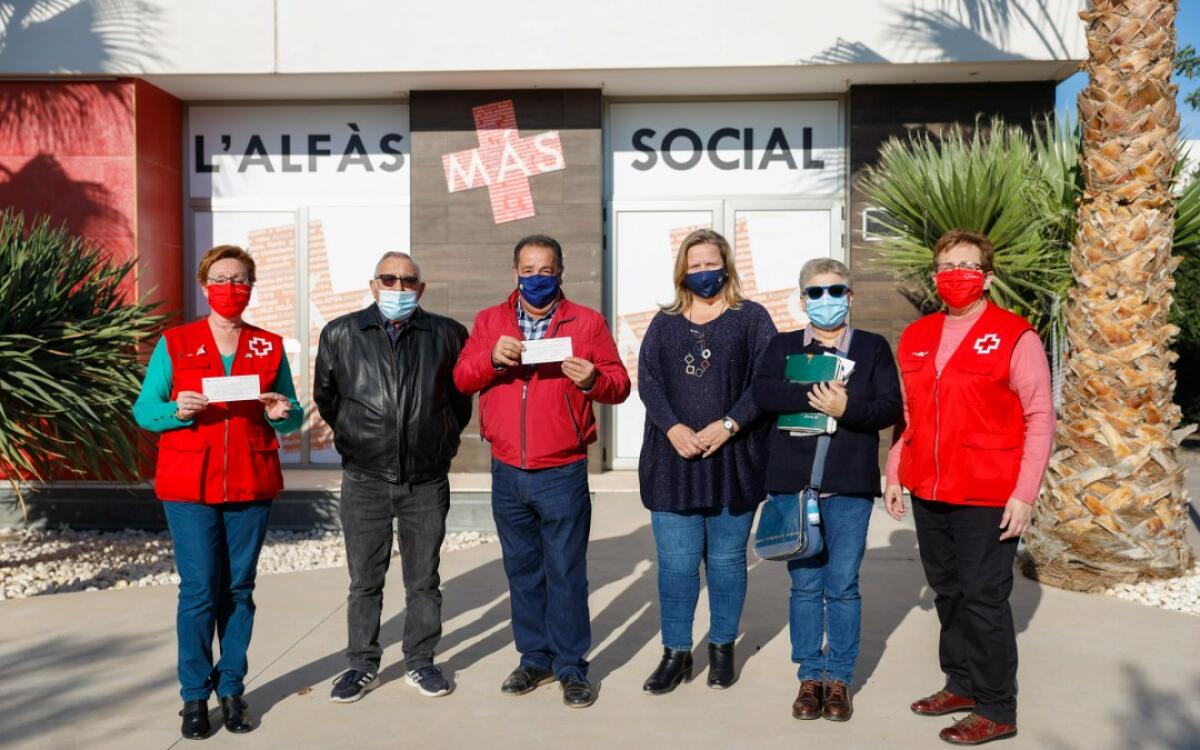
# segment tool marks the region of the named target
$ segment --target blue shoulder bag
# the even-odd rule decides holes
[[[762,505],[755,534],[754,551],[762,559],[784,561],[808,558],[819,554],[824,547],[819,506],[820,489],[823,479],[825,464],[832,435],[826,434],[818,436],[809,484],[801,493],[772,494]],[[845,337],[845,349],[839,349],[839,355],[846,356],[853,333],[851,328]]]

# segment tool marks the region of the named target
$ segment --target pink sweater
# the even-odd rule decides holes
[[[1014,349],[1010,365],[1010,385],[1017,395],[1023,408],[1025,423],[1025,439],[1019,474],[1013,493],[1014,498],[1032,504],[1036,499],[1053,448],[1056,419],[1053,404],[1051,377],[1048,360],[1039,338],[1031,331],[1019,339]],[[961,318],[947,317],[935,361],[937,372],[941,371],[976,321],[982,316],[985,307],[981,305],[977,311]],[[899,467],[904,443],[898,439],[890,449],[887,464],[887,481],[889,485],[899,484]],[[908,420],[908,404],[905,398],[904,408],[906,424]]]

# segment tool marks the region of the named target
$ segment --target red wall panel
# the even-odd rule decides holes
[[[147,295],[162,302],[160,312],[177,314],[182,308],[183,205],[182,105],[176,98],[138,79],[91,82],[47,81],[0,81],[0,208],[17,207],[30,219],[42,214],[95,241],[116,259],[136,259],[137,271],[125,284],[130,296]]]

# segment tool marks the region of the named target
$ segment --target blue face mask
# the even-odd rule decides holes
[[[398,322],[407,320],[415,311],[418,305],[418,295],[416,291],[382,289],[379,293],[378,305],[381,311],[388,319]]]
[[[827,293],[819,299],[807,301],[807,314],[814,327],[824,329],[834,329],[842,325],[848,316],[849,308],[849,297],[845,295],[839,298],[834,298]]]
[[[696,272],[687,274],[685,278],[685,284],[693,293],[702,298],[707,299],[714,297],[722,290],[728,278],[724,269],[713,270]]]
[[[521,295],[533,308],[543,308],[553,301],[560,291],[560,277],[556,275],[532,275],[530,276],[519,276],[518,281],[518,288]]]

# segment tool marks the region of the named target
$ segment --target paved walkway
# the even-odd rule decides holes
[[[653,547],[647,516],[633,494],[613,493],[597,499],[590,563],[594,633],[593,677],[602,682],[600,701],[586,712],[566,709],[554,685],[520,699],[501,697],[497,687],[516,662],[508,625],[508,604],[497,544],[449,554],[443,560],[446,623],[439,659],[457,684],[456,693],[441,699],[424,699],[404,683],[399,644],[403,599],[398,567],[394,565],[385,606],[383,686],[358,704],[334,705],[327,701],[330,680],[343,668],[345,572],[342,568],[261,578],[247,698],[262,726],[247,736],[216,732],[204,748],[602,748],[625,747],[730,748],[943,748],[935,734],[948,720],[915,717],[906,708],[911,699],[941,686],[935,653],[937,621],[918,565],[914,530],[876,510],[863,572],[864,622],[855,717],[849,724],[794,721],[789,710],[796,688],[786,628],[788,579],[782,565],[754,561],[739,653],[742,680],[727,692],[708,690],[700,679],[665,697],[648,697],[639,688],[660,654]],[[163,748],[193,746],[178,736],[173,627],[175,590],[168,587],[48,596],[0,603],[0,748]],[[1116,600],[1047,589],[1018,576],[1014,598],[1021,650],[1020,737],[999,747],[1045,750],[1124,748],[1200,749],[1200,619]],[[707,618],[703,596],[697,623]]]

